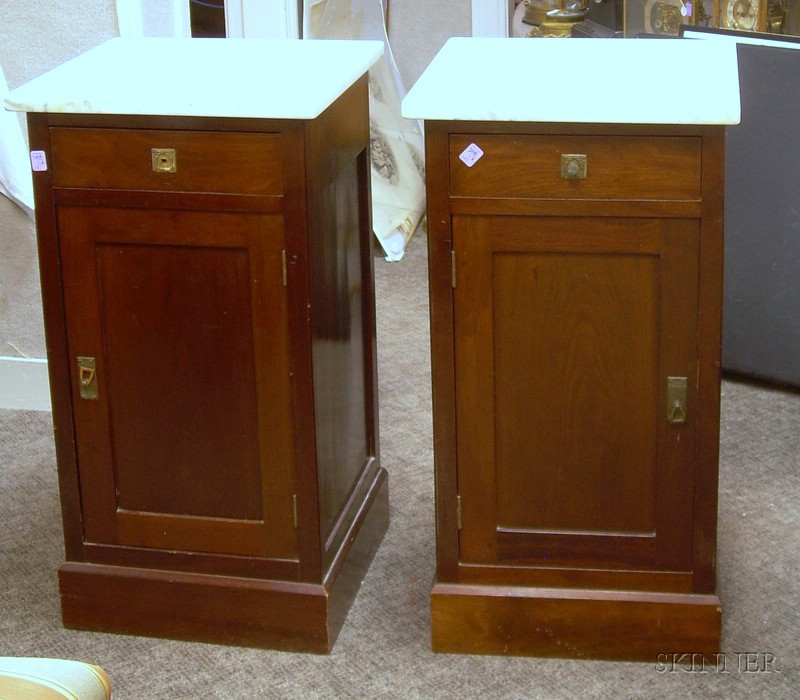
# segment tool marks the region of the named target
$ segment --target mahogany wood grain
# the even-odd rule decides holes
[[[445,175],[449,170],[448,124],[441,122],[427,122],[425,128],[426,169],[427,173],[428,260],[430,325],[435,494],[436,562],[437,575],[444,580],[458,580],[458,537],[456,503],[458,487],[456,448],[456,414],[454,372],[454,341],[453,294],[451,269],[452,233],[450,224],[449,183]]]
[[[548,657],[585,658],[655,662],[665,654],[692,653],[713,659],[718,652],[721,623],[721,605],[716,595],[685,595],[650,592],[604,591],[488,586],[456,586],[438,583],[431,594],[432,644],[434,652],[485,653],[504,655],[532,655]]]
[[[703,185],[704,193],[700,248],[698,328],[698,357],[700,378],[697,394],[698,412],[698,432],[705,438],[697,443],[695,476],[694,531],[695,590],[704,593],[715,592],[716,551],[720,414],[720,386],[723,286],[725,168],[725,133],[723,129],[706,128],[704,132],[703,163]]]
[[[511,561],[503,565],[495,564],[488,565],[461,563],[458,569],[458,582],[467,585],[471,584],[547,588],[572,588],[596,590],[623,590],[686,593],[691,593],[693,589],[693,577],[691,571],[677,572],[673,571],[643,570],[639,568],[588,568],[583,561],[579,567],[575,561],[561,566],[555,565],[527,563],[523,566]]]
[[[31,115],[31,147],[45,151],[50,170],[35,174],[40,253],[59,474],[68,560],[60,574],[64,623],[82,628],[323,652],[330,649],[388,524],[388,477],[379,462],[373,266],[369,188],[367,81],[365,75],[315,121],[108,115]],[[77,356],[95,357],[98,399],[80,398]],[[152,174],[149,148],[178,147],[177,173]]]
[[[83,531],[81,521],[81,508],[71,402],[71,361],[67,346],[66,323],[61,285],[58,236],[55,205],[50,170],[32,174],[36,212],[37,241],[44,324],[55,448],[58,462],[58,474],[66,557],[80,561],[83,556]],[[29,114],[27,118],[30,147],[49,152],[49,128],[47,115]]]
[[[552,199],[545,198],[533,199],[500,197],[494,198],[466,197],[451,197],[450,202],[450,211],[454,214],[471,214],[480,215],[487,214],[534,216],[577,216],[599,218],[674,216],[684,218],[699,218],[702,209],[700,201],[640,200]]]
[[[288,121],[281,124],[281,153],[285,195],[283,216],[285,228],[287,287],[288,336],[290,348],[290,375],[292,379],[291,401],[294,433],[304,439],[294,440],[294,462],[296,469],[296,486],[298,519],[297,536],[300,581],[319,582],[323,570],[320,531],[319,491],[316,470],[316,423],[314,415],[314,395],[310,306],[310,243],[308,236],[311,217],[308,207],[305,135],[305,124],[295,121]]]
[[[316,120],[306,124],[304,161],[307,173],[309,260],[309,293],[316,441],[317,483],[320,518],[318,535],[323,545],[322,569],[330,567],[351,526],[366,483],[378,465],[377,398],[372,235],[369,214],[369,184],[364,175],[368,170],[369,123],[366,112],[357,107],[367,100],[368,84],[364,76]]]
[[[56,188],[53,193],[56,206],[125,207],[167,209],[183,209],[187,207],[186,193],[174,192],[134,191],[87,188]],[[279,214],[284,210],[283,195],[258,195],[203,193],[191,193],[191,201],[196,209],[203,210],[253,212]]]
[[[584,561],[589,565],[689,568],[690,528],[673,524],[676,515],[691,525],[692,482],[685,472],[694,448],[692,423],[664,432],[666,376],[694,374],[696,348],[695,331],[698,236],[693,224],[676,225],[673,220],[571,219],[569,228],[556,218],[453,217],[458,283],[455,293],[457,405],[459,409],[459,480],[463,517],[460,551],[461,561]]]
[[[63,624],[68,628],[237,645],[257,646],[293,651],[328,652],[332,643],[328,635],[327,618],[327,592],[321,584],[258,580],[111,566],[97,564],[66,562],[59,570]]]
[[[281,281],[282,236],[279,219],[250,215],[81,208],[61,208],[58,224],[71,235],[62,237],[61,261],[72,356],[96,356],[99,401],[81,399],[77,392],[77,364],[72,368],[86,539],[90,541],[218,552],[229,552],[233,532],[245,537],[236,546],[237,553],[294,557],[291,492],[291,443],[284,290]],[[225,522],[229,519],[252,522],[248,525]],[[278,537],[266,535],[274,527]]]
[[[279,135],[266,133],[210,133],[179,130],[147,130],[75,128],[56,127],[51,130],[53,181],[56,187],[62,187],[254,194],[281,194],[283,189],[278,145]],[[151,154],[152,148],[176,150],[176,172],[154,172]]]
[[[267,558],[239,554],[157,549],[146,547],[135,547],[117,544],[111,545],[86,542],[84,548],[86,561],[112,566],[177,571],[249,578],[300,581],[298,558],[287,559]]]
[[[357,204],[358,184],[354,163],[320,195],[318,230],[321,234],[312,254],[312,355],[315,391],[315,415],[317,419],[317,449],[321,518],[321,536],[326,540],[354,484],[372,456],[367,429],[367,395],[363,330],[360,241]]]
[[[724,128],[718,127],[503,123],[497,122],[426,122],[437,558],[437,583],[431,596],[435,650],[564,655],[569,647],[599,658],[649,658],[664,649],[718,651],[720,611],[714,582],[719,394],[719,358]],[[667,376],[687,377],[686,422],[667,421]],[[587,180],[570,181],[560,178],[561,153],[587,153]],[[457,157],[472,142],[485,153],[471,168]],[[641,651],[625,635],[638,628],[651,637]],[[552,623],[564,650],[540,634]]]
[[[476,133],[451,135],[450,140],[450,192],[452,196],[567,199],[680,200],[699,200],[701,171],[700,153],[701,141],[698,137],[624,136],[604,136],[506,135]],[[580,154],[587,158],[587,173],[585,179],[565,179],[561,174],[561,154]],[[483,151],[483,155],[471,167],[467,167],[458,157],[473,142]],[[681,173],[675,177],[665,176],[665,173]]]
[[[63,623],[69,628],[295,651],[325,653],[330,651],[343,625],[350,607],[388,526],[388,483],[385,470],[375,470],[374,478],[357,516],[351,524],[348,538],[335,558],[335,565],[322,583],[306,583],[222,575],[199,575],[192,573],[67,561],[59,570]]]
[[[359,491],[358,509],[347,521],[346,535],[337,541],[338,547],[333,554],[330,566],[322,584],[329,592],[329,632],[335,640],[344,623],[348,612],[360,588],[389,524],[389,489],[387,472],[374,466],[366,474],[363,491]]]

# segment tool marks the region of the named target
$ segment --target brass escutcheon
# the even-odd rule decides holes
[[[561,154],[561,177],[564,179],[585,179],[587,176],[587,156],[584,154]]]
[[[152,169],[154,173],[173,173],[177,171],[176,150],[171,148],[151,148]]]

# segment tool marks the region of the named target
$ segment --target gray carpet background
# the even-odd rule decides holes
[[[102,665],[111,676],[115,699],[254,698],[711,698],[798,698],[800,628],[798,496],[800,492],[800,393],[730,380],[723,382],[718,555],[718,587],[724,610],[722,644],[728,672],[709,667],[703,672],[660,672],[655,664],[449,655],[431,653],[428,597],[434,574],[434,518],[426,252],[424,235],[418,233],[402,263],[376,262],[378,308],[381,459],[390,476],[391,526],[366,577],[331,656],[318,656],[64,630],[60,623],[56,569],[64,558],[50,413],[0,410],[0,655],[72,657]],[[737,667],[737,653],[774,654],[772,673],[747,673]]]

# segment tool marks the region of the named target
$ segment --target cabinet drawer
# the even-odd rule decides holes
[[[683,200],[699,200],[701,183],[701,141],[698,137],[501,135],[495,134],[455,134],[450,136],[450,196],[473,197],[542,199]],[[584,179],[567,179],[562,176],[562,158],[563,154],[579,154],[586,157],[586,172]],[[470,167],[460,157],[473,143],[484,152]]]
[[[200,132],[169,130],[140,130],[56,127],[51,129],[51,164],[55,186],[60,187],[270,195],[279,195],[283,190],[279,135],[267,133]],[[174,150],[174,172],[157,171],[159,157],[153,150]],[[169,162],[159,164],[169,169]]]

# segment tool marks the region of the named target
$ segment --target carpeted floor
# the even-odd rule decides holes
[[[797,516],[800,491],[800,393],[733,381],[724,381],[720,482],[718,565],[719,592],[724,606],[723,649],[727,668],[669,672],[652,664],[439,655],[430,652],[428,595],[434,574],[433,489],[425,239],[418,234],[401,264],[376,261],[378,288],[381,458],[390,475],[391,524],[331,656],[316,656],[62,630],[60,623],[56,571],[63,554],[50,414],[0,410],[0,654],[78,658],[103,665],[111,676],[115,699],[259,698],[725,698],[797,698],[800,693],[800,584],[800,523]],[[742,652],[757,653],[761,664],[772,655],[768,674],[738,664]]]

